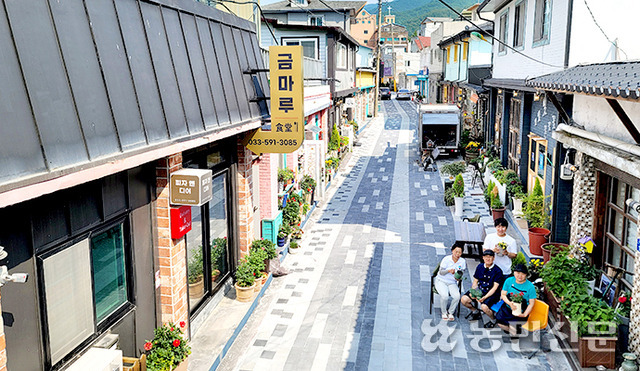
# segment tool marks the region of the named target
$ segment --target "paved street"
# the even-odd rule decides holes
[[[433,314],[429,314],[429,296],[431,272],[453,244],[453,217],[449,208],[444,206],[442,182],[437,172],[425,172],[416,164],[419,154],[416,143],[416,112],[414,103],[392,100],[383,102],[383,118],[371,122],[360,135],[352,156],[333,181],[327,200],[315,213],[305,229],[301,252],[286,257],[284,264],[292,273],[276,278],[219,368],[223,370],[397,370],[569,370],[569,366],[560,353],[539,353],[529,361],[519,350],[519,346],[535,348],[530,341],[504,339],[499,329],[489,331],[482,328],[482,322],[469,322],[463,318],[468,312],[463,307],[461,319],[442,323],[436,297]],[[481,199],[470,195],[464,203],[468,213],[482,212]],[[463,290],[470,286],[471,281],[467,272]]]

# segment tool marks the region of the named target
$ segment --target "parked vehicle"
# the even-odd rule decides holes
[[[385,87],[380,87],[379,90],[380,99],[383,100],[388,99],[386,100],[391,99],[391,92],[389,88]]]
[[[455,155],[459,153],[459,147],[461,131],[461,114],[460,110],[456,105],[440,104],[420,104],[418,107],[418,119],[419,123],[418,128],[420,140],[419,143],[421,151],[438,148],[440,155]]]
[[[396,97],[396,99],[399,100],[403,99],[410,100],[411,98],[411,92],[407,89],[401,89],[397,92]]]

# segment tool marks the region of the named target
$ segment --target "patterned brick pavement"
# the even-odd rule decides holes
[[[415,141],[415,107],[412,102],[384,102],[383,119],[373,120],[357,140],[363,145],[354,148],[354,152],[328,192],[328,202],[315,212],[303,238],[301,254],[287,256],[284,264],[292,270],[289,275],[276,278],[252,319],[243,330],[218,369],[225,370],[507,370],[568,370],[570,365],[555,353],[540,353],[529,361],[518,348],[534,348],[529,339],[512,340],[504,339],[498,329],[490,331],[461,318],[451,322],[441,322],[437,299],[433,314],[429,315],[430,272],[448,252],[453,240],[453,215],[443,202],[443,184],[438,172],[425,172],[416,164],[419,154]],[[478,190],[469,190],[465,203],[465,214],[471,216],[480,213],[485,224],[490,225],[492,221],[481,196],[473,196]],[[466,173],[465,182],[470,189],[470,173]],[[467,272],[465,291],[471,282]]]

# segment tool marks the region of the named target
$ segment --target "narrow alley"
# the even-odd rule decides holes
[[[417,165],[418,152],[415,142],[416,111],[414,103],[391,100],[384,103],[382,118],[371,122],[358,139],[360,143],[330,189],[327,203],[314,213],[305,230],[301,253],[287,256],[283,264],[291,270],[289,274],[273,280],[271,287],[223,360],[218,370],[455,370],[482,369],[486,370],[541,369],[568,370],[570,366],[560,352],[540,353],[530,360],[519,352],[518,345],[534,349],[538,344],[526,344],[524,339],[504,343],[500,329],[487,330],[463,318],[468,312],[463,307],[461,316],[452,322],[440,322],[440,310],[435,299],[433,314],[429,314],[429,296],[431,273],[454,241],[453,215],[443,201],[443,186],[438,172],[426,172]],[[477,263],[473,262],[466,273],[463,291],[470,287],[469,271],[473,272]]]

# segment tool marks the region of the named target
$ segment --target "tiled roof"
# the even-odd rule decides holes
[[[354,9],[356,11],[360,11],[366,3],[366,1],[335,1],[323,0],[323,2],[316,0],[308,0],[308,6],[301,6],[291,5],[289,0],[285,0],[262,6],[263,11],[267,12],[272,11],[280,12],[283,11],[321,11],[332,11],[331,7],[336,10],[342,10],[342,11]]]
[[[419,50],[421,50],[427,47],[430,47],[431,43],[431,38],[429,37],[422,36],[418,36],[414,41],[416,44]]]
[[[640,99],[640,61],[625,61],[584,65],[580,65],[558,72],[530,79],[526,81],[526,85],[537,89],[554,90],[564,92],[569,92],[582,93],[592,95],[636,99]]]

